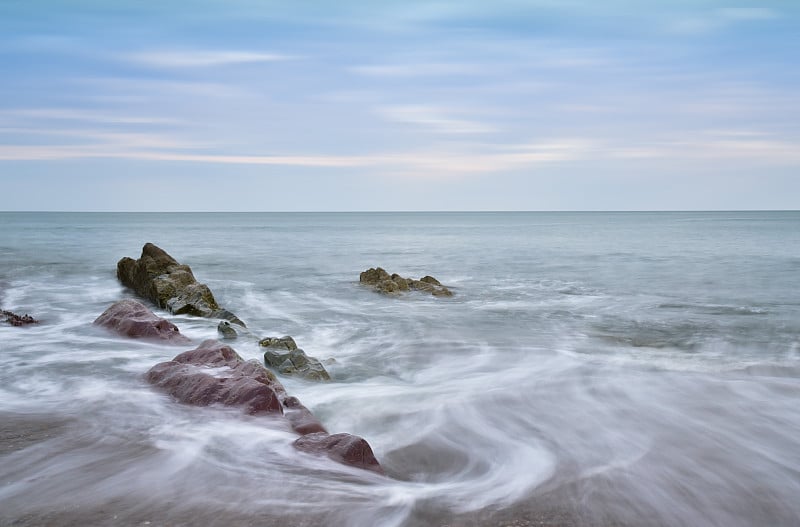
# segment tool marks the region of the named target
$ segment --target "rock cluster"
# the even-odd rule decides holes
[[[296,432],[303,435],[293,443],[297,449],[306,452],[325,455],[341,463],[383,474],[381,467],[368,443],[362,438],[348,434],[329,434],[313,414],[294,397],[289,397],[275,375],[255,360],[245,361],[230,347],[216,340],[205,340],[198,348],[177,355],[173,360],[155,365],[146,375],[148,381],[183,403],[202,406],[219,404],[242,407],[246,413],[253,415],[267,414],[284,417]]]
[[[278,338],[268,337],[259,341],[259,345],[268,349],[264,354],[264,361],[267,366],[275,369],[280,373],[285,375],[296,376],[315,381],[330,381],[330,375],[318,359],[306,355],[303,349],[298,348],[293,338],[288,336]]]
[[[203,317],[224,319],[244,327],[243,322],[235,315],[219,306],[207,285],[197,282],[190,267],[179,263],[162,249],[151,243],[147,243],[143,247],[141,257],[137,260],[127,257],[122,258],[117,265],[117,275],[120,281],[141,296],[150,300],[160,307],[168,310],[174,314],[186,314]]]
[[[23,315],[19,315],[14,313],[10,311],[1,310],[2,316],[6,317],[5,321],[14,326],[18,327],[30,324],[35,324],[40,322],[27,314]]]
[[[368,269],[360,274],[360,282],[371,287],[377,292],[385,294],[391,294],[415,290],[429,293],[435,296],[452,296],[453,294],[449,289],[441,284],[438,280],[431,276],[426,276],[418,280],[403,277],[397,274],[390,274],[382,268],[378,267]]]
[[[266,415],[285,420],[301,437],[294,442],[294,447],[303,452],[326,455],[337,462],[382,474],[383,470],[365,439],[348,434],[329,434],[320,421],[295,397],[290,397],[273,372],[256,360],[244,361],[232,348],[217,340],[210,339],[203,342],[195,349],[179,354],[171,360],[154,365],[146,374],[147,381],[183,403],[202,406],[217,404],[240,407],[249,415]],[[157,246],[147,242],[139,259],[123,258],[117,263],[117,276],[122,283],[171,313],[223,319],[216,328],[222,339],[235,340],[240,334],[253,336],[238,317],[219,306],[209,288],[196,280],[189,266],[181,264]],[[125,336],[151,338],[174,342],[188,342],[176,326],[152,313],[147,307],[133,300],[124,300],[114,304],[95,320],[95,324],[109,328]],[[286,375],[295,375],[312,380],[330,380],[329,374],[318,360],[305,354],[290,337],[260,339],[258,344],[266,349],[264,356],[265,364]],[[231,323],[241,326],[235,329]]]
[[[182,335],[174,324],[156,315],[141,303],[131,299],[117,301],[95,320],[94,324],[108,328],[124,336],[136,338],[145,338],[168,341],[175,343],[186,343],[190,340]]]

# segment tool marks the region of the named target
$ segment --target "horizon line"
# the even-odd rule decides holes
[[[505,210],[501,209],[493,210],[259,210],[238,211],[234,210],[186,210],[178,211],[140,210],[0,210],[0,214],[25,213],[97,214],[112,214],[116,213],[125,214],[375,214],[434,213],[438,214],[459,213],[654,213],[713,212],[800,212],[800,209],[757,209],[752,209],[567,209]]]

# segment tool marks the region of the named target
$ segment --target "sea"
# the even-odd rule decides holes
[[[800,526],[800,212],[708,212],[176,213],[0,213],[0,307],[41,321],[25,328],[0,323],[0,525],[301,525],[376,527],[512,525],[735,526]],[[220,304],[238,315],[256,337],[291,335],[306,353],[327,362],[331,383],[280,377],[289,394],[297,396],[333,433],[346,432],[366,438],[387,473],[385,477],[293,449],[294,432],[270,418],[247,416],[235,408],[187,406],[152,388],[142,377],[150,367],[192,347],[124,338],[91,324],[114,301],[136,296],[115,278],[118,259],[138,256],[147,241],[163,248],[211,288]],[[359,283],[359,272],[378,266],[407,277],[434,276],[455,293],[449,298],[421,294],[380,295]],[[172,314],[150,305],[196,343],[217,337],[217,320]],[[231,344],[244,359],[263,358],[255,338],[242,336]]]

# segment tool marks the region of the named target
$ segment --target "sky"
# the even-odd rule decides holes
[[[122,211],[603,210],[800,209],[800,1],[641,0],[331,1],[210,0],[149,2],[125,0],[1,0],[0,5],[0,210]]]

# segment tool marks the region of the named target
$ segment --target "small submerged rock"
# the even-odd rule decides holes
[[[289,336],[283,337],[268,337],[261,340],[258,345],[269,349],[264,353],[264,361],[267,366],[273,368],[283,375],[296,376],[315,381],[330,381],[330,375],[318,359],[308,356],[302,349],[298,348],[293,338]]]
[[[287,396],[285,389],[272,372],[255,360],[245,361],[230,347],[214,339],[205,341],[195,349],[179,354],[173,360],[156,364],[146,373],[146,380],[185,404],[204,406],[215,404],[240,407],[249,415],[269,414],[276,418],[287,420],[292,429],[303,436],[294,443],[294,447],[301,451],[316,454],[323,454],[340,463],[384,474],[367,441],[360,437],[349,434],[330,435],[320,421],[295,397]],[[305,436],[310,439],[302,441]]]
[[[378,267],[368,269],[360,274],[360,283],[370,286],[379,293],[388,294],[398,293],[412,290],[426,292],[436,296],[452,296],[453,294],[449,289],[441,284],[438,280],[431,276],[426,276],[418,280],[403,277],[397,274],[390,274],[382,268]]]
[[[154,302],[159,307],[169,310],[172,314],[186,314],[203,317],[224,319],[244,327],[245,325],[238,317],[229,311],[220,307],[207,285],[197,282],[190,267],[179,263],[162,249],[151,243],[146,243],[143,247],[141,257],[137,260],[127,257],[122,258],[117,265],[117,276],[124,285],[134,290],[137,294]]]
[[[31,324],[36,324],[40,322],[31,316],[27,314],[21,315],[16,314],[10,311],[2,310],[2,316],[6,317],[5,321],[13,326],[18,327]]]
[[[238,338],[238,334],[235,328],[231,324],[228,320],[223,320],[218,323],[217,329],[222,339],[227,340],[233,340]]]
[[[290,396],[283,399],[284,410],[284,414],[291,424],[294,430],[302,435],[313,433],[323,433],[327,434],[327,431],[321,423],[296,397]]]
[[[105,327],[122,335],[135,338],[145,338],[169,341],[175,343],[186,343],[190,340],[181,334],[176,326],[170,322],[157,316],[144,305],[132,299],[117,301],[95,320],[93,324]]]
[[[324,453],[330,458],[341,463],[372,471],[383,475],[384,471],[375,457],[370,445],[362,438],[348,434],[336,434],[330,435],[323,433],[311,433],[298,438],[294,443],[295,448],[302,451],[315,454]]]

